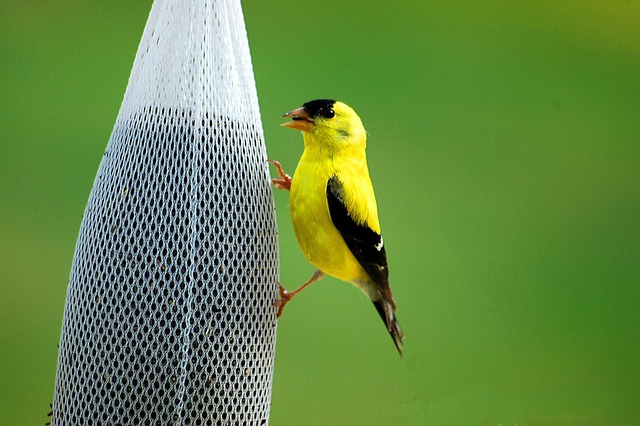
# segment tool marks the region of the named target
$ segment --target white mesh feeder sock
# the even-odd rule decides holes
[[[276,224],[257,98],[245,28],[239,0],[155,0],[137,54],[123,103],[91,192],[79,234],[68,289],[59,352],[52,420],[52,425],[132,425],[153,424],[194,425],[268,425],[276,334],[275,301],[279,273]]]

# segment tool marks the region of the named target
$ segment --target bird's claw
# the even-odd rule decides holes
[[[280,317],[286,304],[293,298],[294,294],[290,293],[283,287],[281,283],[278,282],[279,288],[279,294],[280,298],[273,304],[277,307],[276,319]]]
[[[268,159],[268,162],[273,164],[276,168],[280,177],[272,179],[272,182],[275,187],[280,190],[290,190],[291,186],[292,178],[284,172],[281,163],[275,160]]]

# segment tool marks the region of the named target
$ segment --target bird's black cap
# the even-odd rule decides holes
[[[303,107],[312,119],[321,116],[326,117],[328,112],[332,109],[336,101],[329,99],[317,99],[319,100],[314,100],[304,103]]]

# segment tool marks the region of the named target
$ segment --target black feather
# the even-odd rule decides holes
[[[395,317],[396,305],[390,289],[386,252],[384,246],[382,236],[363,224],[357,223],[349,213],[344,202],[344,186],[337,176],[333,176],[328,180],[326,189],[329,211],[332,222],[343,238],[346,244],[359,263],[378,287],[380,298],[372,300],[393,339],[398,350],[402,356],[402,340],[404,336],[399,324]]]
[[[403,342],[404,334],[396,318],[393,309],[389,313],[385,308],[385,303],[387,302],[382,299],[377,301],[372,301],[378,313],[383,321],[387,327],[387,329],[391,336],[398,351],[401,356],[403,355]],[[389,315],[391,316],[391,320],[389,320]],[[389,305],[389,309],[391,308]]]
[[[317,100],[310,101],[303,104],[303,107],[312,119],[320,116],[324,116],[326,112],[332,109],[336,101],[329,99],[319,99]]]
[[[327,196],[330,215],[333,223],[344,239],[347,245],[358,261],[376,284],[383,289],[389,287],[387,261],[386,252],[383,243],[382,236],[374,231],[366,225],[356,223],[349,214],[343,200],[343,187],[337,176],[332,176],[327,183]]]

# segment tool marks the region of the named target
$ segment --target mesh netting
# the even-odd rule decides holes
[[[96,178],[83,218],[70,277],[60,344],[52,424],[129,425],[156,424],[257,425],[268,424],[276,329],[275,306],[278,271],[277,232],[256,93],[242,13],[238,0],[155,0],[144,32],[122,106]]]

